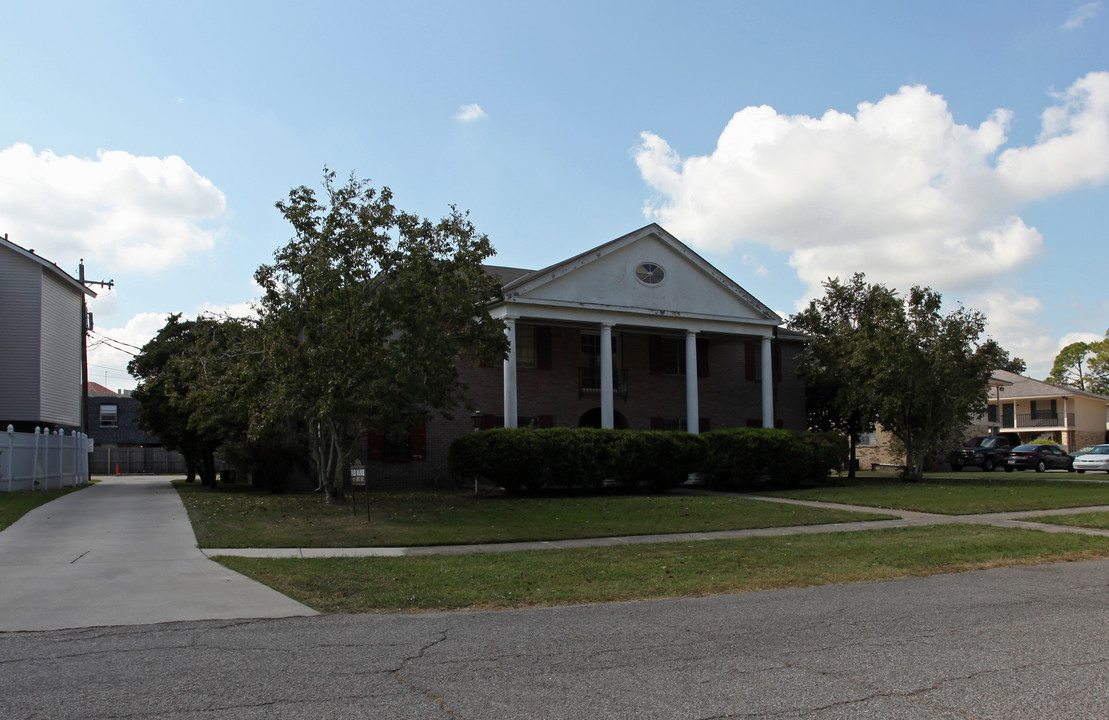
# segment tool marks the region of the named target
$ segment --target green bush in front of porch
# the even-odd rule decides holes
[[[803,483],[818,483],[827,479],[831,472],[844,469],[849,450],[846,438],[835,432],[816,432],[758,428],[736,428],[705,433],[706,458],[703,468],[713,485],[727,489],[746,490],[766,489],[774,487],[794,487]]]
[[[449,465],[452,475],[461,482],[468,482],[476,478],[486,479],[510,492],[516,492],[524,488],[532,492],[547,487],[598,489],[604,486],[605,480],[613,477],[617,453],[615,449],[621,431],[592,429],[550,428],[546,429],[524,428],[516,429],[498,428],[473,433],[460,437],[452,443],[449,454]]]
[[[730,489],[752,489],[771,486],[786,487],[825,479],[834,470],[842,469],[847,453],[847,442],[837,434],[749,428],[715,431],[700,435],[678,432],[554,428],[545,429],[490,429],[460,437],[452,443],[449,458],[451,473],[459,483],[470,483],[476,478],[486,479],[510,492],[557,487],[596,490],[613,485],[629,491],[645,488],[658,493],[682,485],[692,473],[704,472],[714,483]]]

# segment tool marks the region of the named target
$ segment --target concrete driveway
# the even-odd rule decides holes
[[[45,630],[68,628],[236,618],[268,618],[315,615],[313,610],[208,559],[199,549],[182,503],[166,476],[103,477],[99,483],[37,508],[0,533],[0,631]]]

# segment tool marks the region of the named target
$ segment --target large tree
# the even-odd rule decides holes
[[[186,461],[189,482],[199,473],[203,484],[214,487],[216,483],[215,452],[220,442],[209,427],[201,427],[192,421],[192,409],[189,405],[189,396],[198,381],[193,369],[180,363],[179,358],[192,352],[196,337],[196,321],[181,321],[181,313],[169,316],[165,324],[128,364],[128,372],[140,381],[133,395],[140,402],[140,417],[145,426],[168,448],[180,452]]]
[[[1109,396],[1109,331],[1106,331],[1106,339],[1095,343],[1091,343],[1092,356],[1088,358],[1087,363],[1089,370],[1089,380],[1088,391]]]
[[[1063,348],[1057,355],[1051,373],[1045,381],[1065,385],[1089,392],[1109,394],[1109,331],[1106,332],[1106,338],[1100,341],[1071,343]]]
[[[1075,342],[1064,347],[1056,356],[1052,370],[1046,380],[1048,382],[1066,385],[1082,390],[1087,390],[1087,361],[1093,354],[1091,343],[1083,342]]]
[[[806,380],[808,421],[811,428],[843,432],[850,440],[849,477],[855,477],[857,439],[861,433],[873,431],[878,412],[878,397],[872,383],[874,377],[866,349],[875,330],[870,326],[875,320],[889,314],[888,307],[899,303],[893,292],[879,285],[867,285],[863,274],[856,274],[846,284],[832,278],[824,283],[825,296],[811,301],[808,307],[790,318],[791,327],[808,335],[808,341],[797,371]]]
[[[1027,371],[1027,363],[1021,358],[1011,356],[1007,350],[999,347],[998,350],[999,355],[996,369],[1004,370],[1022,375]]]
[[[309,448],[318,481],[330,502],[342,502],[343,469],[355,458],[369,428],[393,429],[416,426],[435,413],[446,415],[466,402],[456,363],[464,354],[492,362],[504,356],[507,346],[503,324],[490,318],[485,304],[500,295],[500,285],[481,265],[494,252],[486,235],[478,233],[466,215],[453,207],[447,216],[435,223],[395,208],[389,187],[378,190],[353,176],[342,186],[325,167],[322,200],[310,187],[295,187],[277,207],[293,227],[294,237],[254,274],[265,292],[261,302],[263,357],[273,380],[268,404],[258,412],[270,418],[295,416],[307,423]]]
[[[926,457],[938,454],[958,436],[973,418],[985,411],[988,395],[988,382],[1001,357],[1001,349],[995,342],[981,339],[985,328],[985,315],[961,306],[945,315],[941,312],[942,296],[929,288],[914,287],[904,298],[904,303],[896,312],[877,325],[878,331],[872,346],[876,385],[879,389],[878,422],[900,440],[905,449],[907,475],[920,479]]]
[[[217,443],[220,458],[239,470],[249,473],[253,484],[281,491],[290,476],[297,471],[298,458],[303,457],[303,444],[296,432],[295,418],[284,418],[259,410],[268,406],[273,379],[263,361],[264,335],[256,318],[217,317],[204,314],[193,322],[193,342],[170,362],[173,367],[192,380],[187,392],[178,403],[187,414],[189,428]]]
[[[986,320],[981,313],[960,307],[946,315],[941,313],[942,297],[931,289],[915,287],[903,298],[881,285],[869,285],[862,274],[856,274],[848,284],[833,279],[825,283],[826,294],[792,319],[793,326],[810,334],[810,343],[800,369],[814,387],[824,418],[812,417],[818,424],[854,435],[878,424],[895,436],[904,447],[906,472],[911,477],[920,478],[925,458],[940,451],[986,406],[989,376],[1004,354],[995,342],[982,339]]]

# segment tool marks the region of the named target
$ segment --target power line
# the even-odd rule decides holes
[[[104,342],[111,342],[126,346],[140,352],[142,351],[142,347],[136,346],[126,342],[111,338],[98,332],[90,331],[90,334],[94,335],[99,338]]]
[[[89,347],[94,347],[105,346],[117,351],[122,352],[131,356],[135,356],[143,349],[133,345],[98,333],[94,333],[90,331],[90,335],[94,335],[95,339],[95,343]]]
[[[109,348],[126,354],[132,356],[136,356],[137,353],[122,347],[112,344],[112,342],[107,339],[101,339],[94,347],[105,346]]]
[[[107,366],[99,365],[94,363],[90,363],[88,367],[94,367],[103,370],[111,371],[120,375],[124,377],[129,377],[129,376],[125,369],[113,366]]]

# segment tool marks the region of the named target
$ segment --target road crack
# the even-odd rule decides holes
[[[402,659],[398,666],[391,671],[398,683],[407,690],[415,694],[421,695],[438,704],[448,718],[458,718],[457,713],[452,710],[444,697],[437,695],[429,688],[421,688],[407,678],[404,673],[407,668],[414,663],[426,657],[433,648],[447,640],[448,634],[446,630],[441,630],[437,637],[422,645],[416,653]]]

